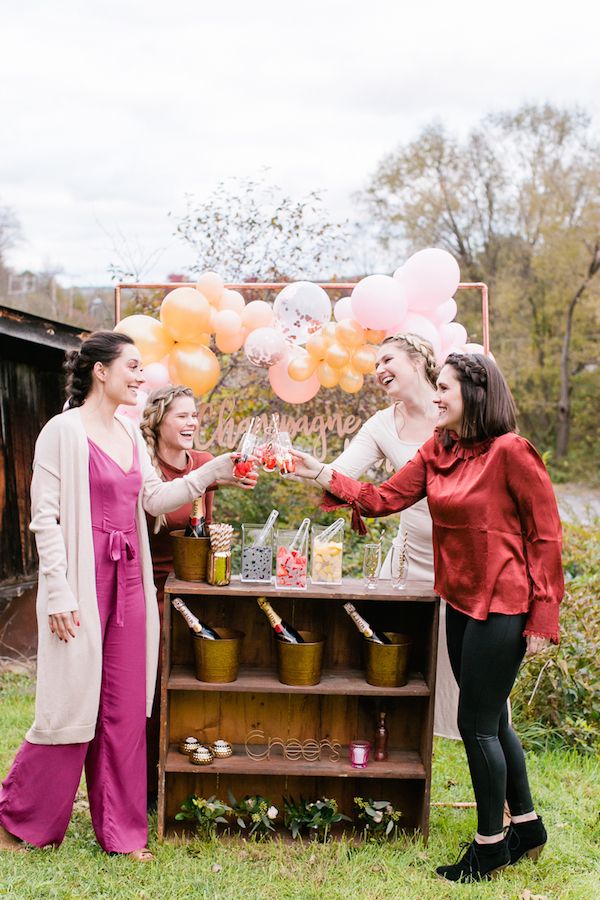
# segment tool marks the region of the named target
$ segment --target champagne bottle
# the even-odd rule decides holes
[[[219,640],[221,639],[217,632],[199,620],[190,610],[180,598],[173,598],[172,601],[173,606],[182,616],[192,631],[199,637],[210,640]]]
[[[361,617],[352,603],[345,603],[344,608],[356,626],[366,639],[381,644],[392,644],[391,639],[383,633],[379,633],[375,632],[366,620]]]
[[[304,640],[297,630],[283,620],[274,610],[265,597],[259,597],[257,600],[259,606],[269,620],[275,632],[276,638],[285,642],[297,644],[304,643]]]
[[[375,730],[374,751],[374,761],[385,761],[388,757],[388,730],[385,722],[386,716],[386,712],[379,712],[379,720]]]
[[[207,532],[205,519],[202,513],[202,498],[196,498],[192,504],[192,511],[184,535],[186,537],[192,537],[196,538],[208,536]]]

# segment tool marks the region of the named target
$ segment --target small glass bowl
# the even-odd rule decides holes
[[[190,762],[195,765],[204,766],[212,764],[213,760],[213,754],[208,746],[199,745],[195,751],[190,756]]]
[[[233,755],[233,749],[231,744],[224,740],[218,740],[210,745],[210,749],[212,752],[214,757],[218,759],[226,759]]]
[[[179,752],[185,755],[190,756],[200,745],[198,739],[190,736],[182,739],[179,743]]]

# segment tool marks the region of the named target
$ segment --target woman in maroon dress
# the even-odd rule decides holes
[[[192,390],[186,387],[169,385],[151,393],[146,404],[140,426],[154,466],[161,480],[168,482],[181,477],[203,466],[213,458],[211,453],[193,449],[194,438],[198,429],[198,414]],[[173,557],[169,534],[172,530],[185,529],[192,511],[192,504],[188,503],[169,513],[156,518],[147,515],[154,577],[156,587],[161,626],[161,639],[164,604],[164,588],[166,580],[173,567]],[[152,715],[147,722],[148,791],[150,803],[157,789],[157,772],[159,748],[159,697],[161,658],[159,653],[159,671]],[[218,487],[215,482],[200,499],[201,513],[208,525],[212,522],[214,490]],[[250,487],[250,480],[231,479],[218,482],[244,488]]]
[[[426,496],[433,519],[435,589],[447,602],[446,633],[451,664],[459,686],[459,729],[464,742],[477,803],[478,825],[475,837],[457,864],[438,867],[438,876],[454,881],[476,881],[488,878],[527,855],[537,859],[548,837],[533,805],[521,743],[508,721],[507,701],[524,654],[536,653],[559,640],[559,605],[563,591],[560,523],[552,485],[540,456],[529,442],[517,435],[514,402],[504,378],[494,362],[479,354],[450,354],[437,382],[438,427],[434,435],[400,471],[380,486],[354,481],[304,453],[297,453],[297,476],[315,480],[329,491],[323,508],[331,510],[345,504],[352,507],[354,528],[365,533],[361,515],[382,516],[405,509]],[[512,819],[507,835],[503,831],[503,805],[507,799]]]

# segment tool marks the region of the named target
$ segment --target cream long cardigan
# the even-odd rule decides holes
[[[36,442],[31,489],[32,520],[29,528],[35,533],[39,559],[37,610],[38,636],[38,661],[35,720],[25,738],[35,744],[58,744],[88,742],[94,737],[98,712],[102,672],[102,644],[95,578],[95,562],[91,522],[88,440],[78,408],[57,415],[46,424]],[[144,509],[154,517],[177,508],[203,493],[214,478],[202,467],[173,482],[162,482],[154,469],[144,441],[138,429],[126,418],[118,417],[137,446],[143,481],[138,501],[136,516],[146,608],[146,681],[147,715],[151,712],[155,688],[159,641],[159,619]],[[49,632],[48,614],[79,610],[81,622],[76,638],[64,643]]]

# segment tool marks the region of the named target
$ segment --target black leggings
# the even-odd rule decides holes
[[[459,730],[464,743],[477,804],[478,832],[482,835],[495,835],[502,831],[505,798],[513,815],[521,815],[533,810],[522,745],[509,723],[507,701],[524,654],[526,645],[523,633],[526,614],[508,615],[493,613],[484,621],[476,620],[447,605],[446,630],[450,663],[460,689],[458,719]]]

